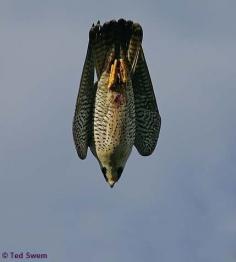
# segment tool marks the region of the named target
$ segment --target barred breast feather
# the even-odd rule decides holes
[[[104,72],[101,77],[100,81],[99,81],[96,95],[94,117],[94,137],[96,152],[99,157],[103,157],[105,155],[113,153],[114,154],[119,154],[119,157],[129,155],[135,140],[135,113],[134,98],[131,79],[129,79],[126,86],[122,92],[111,91],[107,88],[108,84],[109,74],[106,72]]]

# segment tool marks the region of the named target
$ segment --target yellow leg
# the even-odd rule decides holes
[[[127,69],[125,63],[123,59],[120,59],[120,73],[122,82],[125,83],[127,82]]]
[[[111,69],[109,77],[108,86],[109,90],[112,86],[113,85],[114,85],[117,79],[117,70],[118,72],[117,63],[117,59],[115,59],[114,64],[111,65]]]

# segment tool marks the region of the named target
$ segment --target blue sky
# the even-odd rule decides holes
[[[1,208],[0,237],[0,251],[26,251],[47,253],[49,262],[80,261],[129,261],[232,262],[236,260],[236,189],[235,138],[236,56],[235,1],[204,0],[196,1],[106,1],[64,1],[0,0],[0,85],[1,89],[0,104],[0,143],[0,204]],[[134,149],[118,184],[111,190],[105,182],[97,162],[91,154],[83,161],[79,160],[74,149],[71,127],[78,87],[86,51],[89,27],[98,19],[102,22],[121,17],[134,20],[142,25],[144,33],[143,46],[155,90],[162,119],[162,127],[157,149],[151,157],[141,157]]]

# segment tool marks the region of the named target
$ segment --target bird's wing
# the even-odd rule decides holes
[[[101,32],[101,28],[100,23],[97,23],[95,26],[93,25],[90,30],[90,36],[92,48],[92,52],[94,60],[94,63],[97,75],[97,77],[99,80],[102,72],[106,50],[106,46],[104,38],[102,36]]]
[[[101,75],[103,72],[105,64],[107,52],[111,47],[113,41],[114,35],[114,30],[111,30],[113,25],[114,26],[112,22],[108,22],[101,26],[99,21],[98,20],[97,24],[92,26],[90,30],[90,36],[92,48],[92,52],[98,80],[100,79]]]
[[[141,46],[143,35],[142,27],[137,23],[133,23],[130,30],[131,31],[129,39],[128,50],[127,54],[128,60],[130,63],[131,68],[130,69],[130,73],[132,76],[134,72],[137,64],[141,47]]]
[[[132,79],[135,103],[136,125],[135,146],[140,154],[144,156],[150,155],[154,150],[156,146],[159,135],[161,124],[161,118],[159,113],[153,88],[151,80],[146,62],[143,51],[141,46],[139,56],[135,70]]]
[[[78,155],[81,159],[85,159],[87,154],[87,150],[90,142],[92,131],[92,123],[93,107],[93,103],[95,95],[94,80],[94,59],[93,59],[91,43],[89,42],[85,61],[81,78],[78,95],[77,99],[75,112],[73,122],[73,136],[76,148]]]

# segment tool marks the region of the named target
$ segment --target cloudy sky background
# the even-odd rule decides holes
[[[96,262],[123,261],[232,262],[236,261],[236,190],[235,137],[236,121],[235,117],[236,79],[236,21],[235,14],[236,4],[235,0],[165,1],[107,1],[64,1],[0,0],[0,144],[0,205],[1,209],[0,230],[0,252],[5,251],[47,253],[49,262],[81,261]],[[162,118],[162,127],[157,150],[148,158],[141,157],[134,149],[118,184],[111,190],[106,183],[91,152],[85,161],[79,160],[74,149],[71,127],[79,81],[86,52],[89,26],[98,19],[102,22],[121,17],[140,22],[144,31],[143,44]]]

